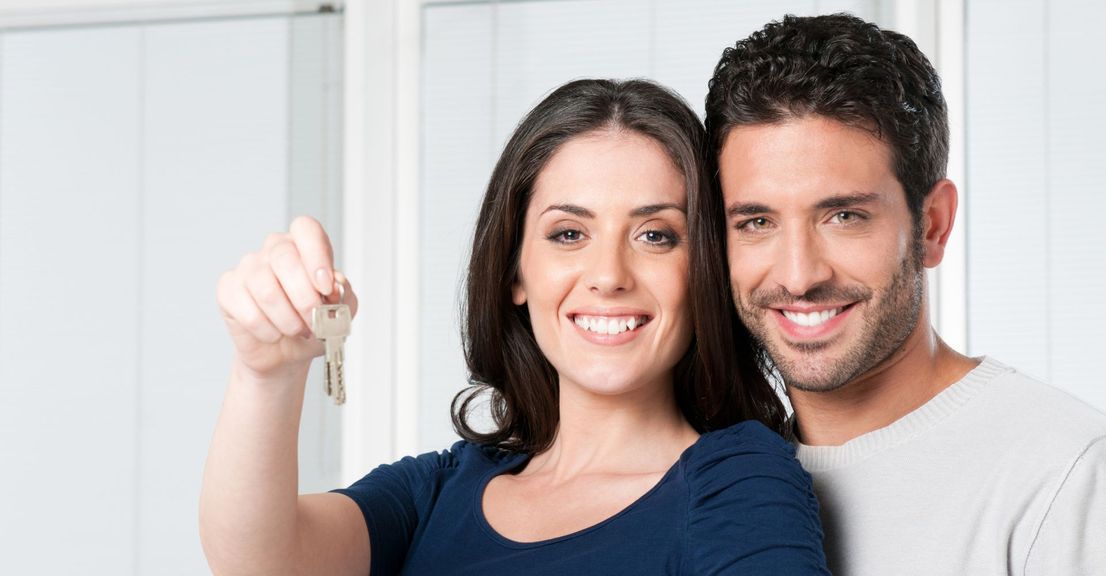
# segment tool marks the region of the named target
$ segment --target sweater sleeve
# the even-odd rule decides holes
[[[794,457],[794,447],[759,423],[749,421],[712,433],[709,441],[701,443],[687,461],[688,488],[690,492],[688,526],[688,558],[695,574],[792,575],[828,575],[822,543],[822,530],[811,478]]]
[[[1084,576],[1106,576],[1106,436],[1094,439],[1073,463],[1059,487],[1041,523],[1036,537],[1027,554],[1024,572],[1025,576],[1065,574]]]
[[[455,466],[458,454],[464,449],[464,442],[457,442],[449,451],[427,453],[416,457],[406,457],[392,464],[381,465],[347,488],[332,491],[347,496],[354,500],[362,512],[369,532],[371,555],[371,575],[398,574],[401,570],[413,537],[418,526],[426,494],[430,493],[442,470]]]

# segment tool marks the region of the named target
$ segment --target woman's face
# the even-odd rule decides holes
[[[610,395],[670,389],[673,368],[690,345],[692,334],[688,297],[687,195],[683,177],[658,142],[632,131],[603,130],[579,136],[562,145],[538,176],[525,218],[518,277],[512,293],[514,303],[527,307],[538,346],[559,374],[561,388],[575,386],[591,394]]]

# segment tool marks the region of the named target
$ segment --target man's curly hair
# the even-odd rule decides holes
[[[777,123],[814,114],[869,131],[890,147],[894,172],[903,187],[916,225],[920,224],[923,201],[936,182],[945,177],[949,135],[946,105],[937,72],[911,39],[846,13],[811,17],[786,16],[725,49],[711,79],[706,104],[706,130],[716,156],[720,152],[730,129],[735,126]]]

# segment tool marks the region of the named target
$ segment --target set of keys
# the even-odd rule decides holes
[[[322,340],[325,346],[324,388],[327,396],[333,398],[336,405],[342,405],[346,398],[343,368],[343,343],[350,333],[351,323],[351,314],[348,305],[344,304],[344,286],[338,282],[339,300],[337,304],[324,304],[314,308],[312,315],[312,331],[317,339]]]

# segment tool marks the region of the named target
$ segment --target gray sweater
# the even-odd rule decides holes
[[[888,426],[856,438],[841,446],[797,446],[797,457],[813,476],[822,511],[826,550],[831,570],[838,576],[875,575],[1000,575],[1031,576],[1106,575],[1106,415],[1057,389],[1030,378],[987,357],[977,368],[921,407]]]

